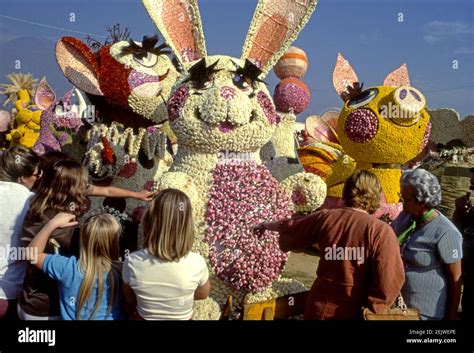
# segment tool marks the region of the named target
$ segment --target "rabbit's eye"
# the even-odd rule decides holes
[[[139,64],[146,67],[150,68],[156,65],[158,61],[158,56],[152,53],[149,52],[148,51],[146,56],[142,56],[134,55],[134,60]]]
[[[240,74],[236,74],[233,79],[233,82],[235,86],[242,90],[246,90],[245,91],[252,87],[252,84],[249,79]]]
[[[190,82],[192,88],[196,90],[204,90],[213,87],[214,83],[214,74],[220,70],[215,68],[219,61],[219,59],[211,65],[206,67],[206,62],[204,58],[197,63],[192,66],[189,70],[189,77],[182,82],[185,83]]]
[[[208,89],[212,87],[214,82],[214,77],[212,76],[206,78],[202,78],[196,81],[192,81],[192,88],[199,90],[203,90]]]

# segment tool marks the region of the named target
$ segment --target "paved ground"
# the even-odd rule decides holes
[[[310,249],[299,252],[291,252],[287,264],[283,273],[284,277],[294,278],[302,282],[306,285],[309,290],[313,282],[316,277],[316,271],[319,260],[319,256],[317,256],[316,251],[313,251]]]

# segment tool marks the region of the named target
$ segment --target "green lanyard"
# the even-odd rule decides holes
[[[434,209],[432,209],[423,214],[423,215],[418,221],[412,219],[409,226],[399,234],[397,238],[400,245],[401,246],[405,244],[405,243],[413,233],[415,230],[418,223],[418,222],[423,223],[430,219],[434,212]]]

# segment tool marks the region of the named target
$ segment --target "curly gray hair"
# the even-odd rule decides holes
[[[421,203],[425,204],[429,209],[438,207],[441,201],[441,188],[438,179],[434,175],[427,171],[418,167],[417,169],[407,172],[403,173],[400,182],[402,186],[410,186],[414,189],[415,193],[416,200]]]

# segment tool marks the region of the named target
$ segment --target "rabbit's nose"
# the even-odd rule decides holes
[[[227,86],[224,86],[220,88],[220,94],[225,100],[229,101],[233,99],[236,95],[237,94],[235,90],[231,87]]]

